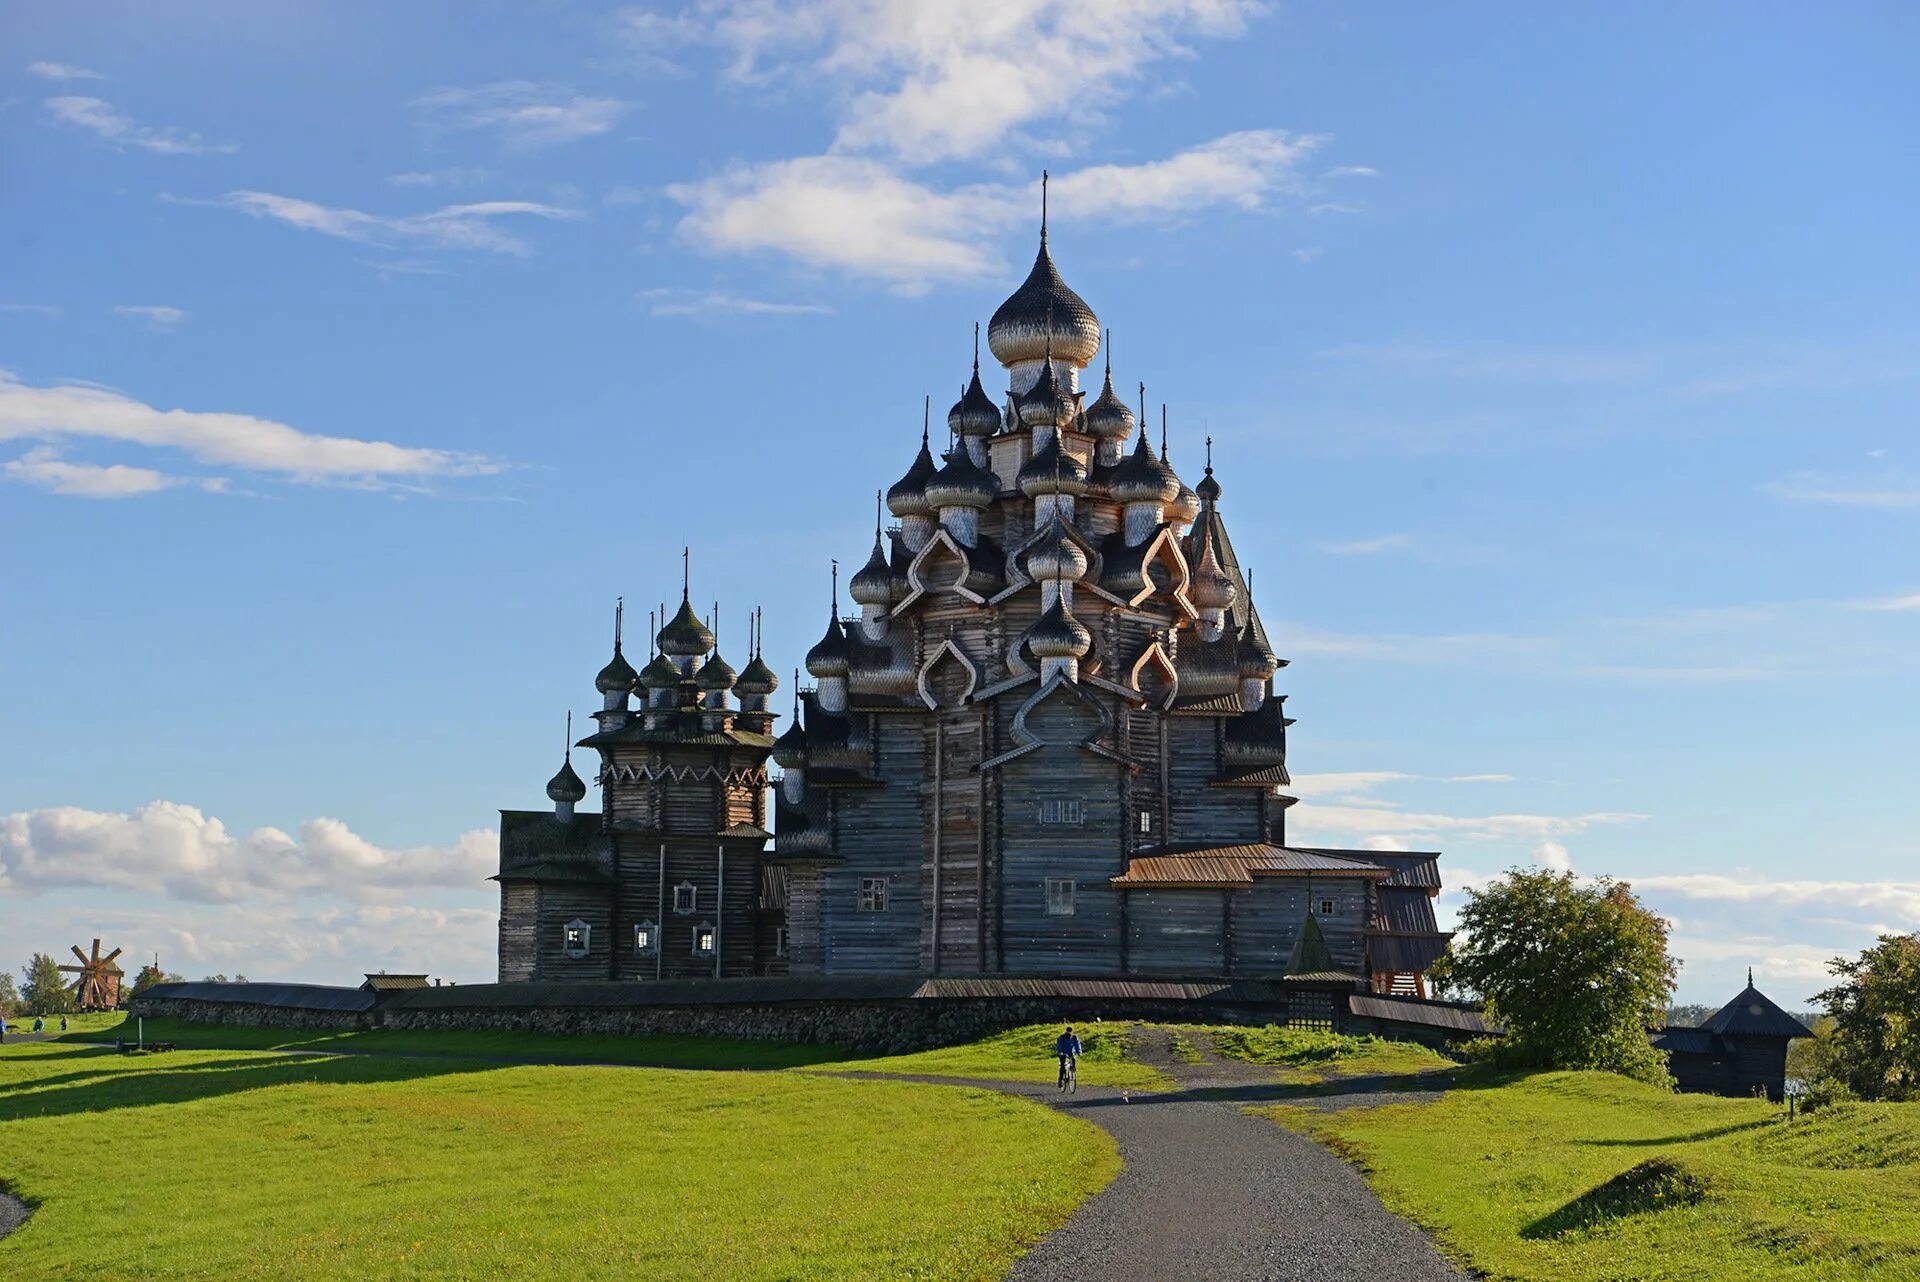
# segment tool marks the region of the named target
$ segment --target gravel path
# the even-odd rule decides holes
[[[1100,1126],[1116,1138],[1124,1164],[1121,1175],[1015,1266],[1009,1282],[1096,1278],[1104,1282],[1160,1282],[1188,1277],[1216,1282],[1431,1282],[1463,1279],[1421,1232],[1389,1213],[1353,1168],[1313,1141],[1243,1110],[1245,1103],[1281,1097],[1278,1088],[1253,1084],[1151,1093],[1084,1087],[1069,1098],[1047,1086],[916,1076],[907,1080],[995,1089],[1033,1099]]]
[[[4,1238],[25,1223],[31,1212],[31,1208],[24,1202],[4,1192],[0,1192],[0,1238]]]

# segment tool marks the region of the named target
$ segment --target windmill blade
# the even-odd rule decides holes
[[[95,962],[99,961],[101,941],[97,936],[92,941],[92,955]]]
[[[101,959],[101,964],[104,966],[113,962],[125,950],[122,948],[115,948],[103,959]]]
[[[71,950],[83,966],[89,964],[90,958],[83,952],[79,946],[71,946]]]
[[[60,965],[56,968],[62,972],[80,974],[84,974],[87,970],[86,966]]]

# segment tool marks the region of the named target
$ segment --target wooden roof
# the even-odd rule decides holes
[[[428,980],[425,974],[368,973],[362,986],[366,990],[378,992],[429,988]]]
[[[1487,1022],[1483,1011],[1470,1006],[1431,999],[1366,993],[1357,993],[1350,996],[1348,1002],[1350,1013],[1361,1017],[1445,1029],[1464,1033],[1483,1034],[1500,1031]]]
[[[1812,1036],[1810,1031],[1749,983],[1745,990],[1699,1026],[1706,1030],[1719,1035],[1770,1037],[1791,1039]]]
[[[1135,857],[1124,873],[1110,880],[1118,886],[1201,887],[1231,888],[1250,886],[1255,876],[1288,876],[1335,875],[1387,879],[1392,870],[1355,858],[1331,855],[1324,852],[1258,843],[1207,848]]]

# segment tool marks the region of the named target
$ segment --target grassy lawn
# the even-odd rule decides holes
[[[708,1069],[777,1069],[848,1060],[850,1053],[843,1048],[704,1037],[614,1035],[567,1035],[512,1031],[421,1030],[328,1031],[212,1025],[165,1019],[146,1019],[145,1036],[148,1041],[169,1041],[182,1048],[402,1054]],[[68,1040],[97,1040],[107,1042],[134,1035],[130,1027],[114,1025],[87,1034],[70,1034]]]
[[[1339,1077],[1420,1074],[1454,1067],[1454,1060],[1414,1043],[1271,1026],[1261,1027],[1211,1026],[1202,1030],[1210,1037],[1215,1051],[1224,1058],[1290,1070],[1279,1075],[1281,1081],[1308,1084]]]
[[[1040,1106],[988,1092],[793,1074],[700,1073],[649,1069],[491,1065],[466,1061],[182,1050],[133,1060],[69,1041],[0,1048],[0,1167],[10,1191],[38,1207],[26,1226],[0,1243],[0,1275],[116,1277],[433,1277],[1000,1278],[1025,1246],[1057,1225],[1119,1170],[1117,1151],[1103,1132]]]
[[[1782,1109],[1761,1102],[1668,1094],[1612,1075],[1557,1073],[1506,1079],[1472,1072],[1436,1103],[1323,1113],[1285,1106],[1257,1110],[1329,1142],[1360,1164],[1391,1209],[1435,1232],[1448,1251],[1491,1278],[1547,1282],[1652,1282],[1723,1278],[1910,1282],[1920,1275],[1920,1105],[1846,1107],[1788,1123]]]
[[[1030,1025],[967,1044],[895,1056],[852,1060],[822,1067],[886,1073],[935,1075],[986,1080],[1054,1082],[1059,1068],[1052,1049],[1063,1025]],[[1132,1059],[1128,1047],[1129,1023],[1074,1025],[1084,1049],[1078,1067],[1078,1078],[1082,1085],[1168,1090],[1174,1084],[1161,1073]]]

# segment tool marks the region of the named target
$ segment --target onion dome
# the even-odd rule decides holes
[[[760,655],[756,653],[734,681],[734,689],[738,694],[762,696],[772,694],[778,687],[778,677]]]
[[[948,452],[944,466],[926,483],[924,494],[927,502],[935,509],[961,506],[982,509],[989,507],[997,496],[999,487],[995,477],[973,462],[967,449],[960,447]]]
[[[1037,379],[1030,389],[1016,397],[1015,408],[1023,424],[1030,428],[1056,427],[1071,423],[1077,414],[1077,406],[1072,395],[1062,388],[1055,374],[1050,352]]]
[[[775,762],[783,769],[803,769],[807,760],[807,737],[798,714],[798,706],[796,700],[796,712],[790,725],[775,741],[771,754]]]
[[[1084,431],[1098,439],[1123,440],[1133,431],[1136,422],[1134,413],[1115,393],[1108,368],[1101,394],[1085,412],[1083,423]]]
[[[687,595],[684,591],[680,610],[658,633],[658,644],[662,653],[669,656],[688,657],[704,655],[713,648],[715,641],[713,634],[691,609]]]
[[[806,654],[805,665],[810,675],[820,679],[846,677],[849,672],[849,646],[845,633],[837,616],[831,615],[824,637]]]
[[[930,516],[932,509],[926,498],[926,484],[936,475],[937,468],[929,449],[924,431],[920,450],[906,474],[888,490],[886,497],[887,508],[895,517]]]
[[[571,766],[570,757],[563,764],[560,770],[546,785],[546,794],[549,799],[557,803],[577,803],[585,798],[587,790],[585,784]]]
[[[1003,367],[1044,358],[1051,344],[1052,354],[1082,367],[1089,363],[1100,347],[1100,325],[1092,310],[1062,279],[1049,254],[1044,221],[1040,245],[1031,273],[994,313],[988,325],[989,348]]]
[[[1092,644],[1091,633],[1068,611],[1062,598],[1046,611],[1028,634],[1028,645],[1034,655],[1040,658],[1081,658],[1087,654]]]
[[[1204,504],[1210,505],[1218,501],[1221,494],[1221,487],[1214,477],[1212,468],[1208,467],[1202,480],[1195,490],[1196,497]]]
[[[1028,574],[1037,581],[1076,581],[1085,575],[1089,567],[1089,560],[1083,549],[1068,535],[1057,514],[1050,523],[1041,542],[1027,554],[1025,563]]]
[[[1194,488],[1181,481],[1178,493],[1167,510],[1167,519],[1171,522],[1183,525],[1191,526],[1201,512],[1201,502]]]
[[[884,606],[890,602],[893,594],[893,575],[879,534],[876,530],[875,542],[869,558],[861,570],[854,575],[850,583],[850,595],[854,601],[864,606]]]
[[[1251,611],[1241,632],[1236,653],[1236,661],[1242,678],[1263,680],[1273,674],[1278,668],[1278,657],[1270,652],[1260,641],[1253,628]]]
[[[1087,491],[1088,471],[1075,455],[1061,447],[1057,433],[1022,466],[1017,476],[1017,484],[1029,498],[1053,494],[1081,495]]]
[[[650,689],[674,688],[681,681],[682,675],[671,659],[663,653],[655,656],[641,672],[639,678],[641,684]]]
[[[1178,496],[1179,482],[1173,472],[1156,458],[1148,445],[1144,431],[1138,437],[1135,449],[1115,469],[1109,488],[1112,497],[1120,503],[1170,503]]]
[[[1000,409],[982,385],[976,356],[971,380],[948,414],[948,425],[959,436],[991,436],[998,432],[1003,425]]]
[[[634,689],[638,678],[636,672],[622,654],[617,642],[611,661],[596,674],[595,689],[602,694],[627,694]]]
[[[1189,598],[1195,607],[1203,611],[1216,610],[1224,611],[1233,604],[1236,594],[1235,586],[1218,559],[1210,527],[1203,533],[1201,557],[1193,572],[1188,591]]]
[[[732,689],[737,679],[737,671],[716,653],[700,665],[695,678],[698,689],[709,692],[722,692]]]

